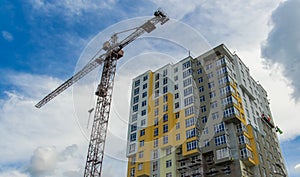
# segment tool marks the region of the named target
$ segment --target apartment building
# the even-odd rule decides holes
[[[126,154],[128,158],[128,177],[172,177],[233,176],[271,176],[286,172],[284,162],[279,145],[276,130],[269,106],[266,90],[249,75],[249,70],[237,55],[231,53],[224,44],[222,44],[194,59],[190,56],[174,64],[169,64],[155,71],[147,71],[133,79],[128,132],[128,141]]]

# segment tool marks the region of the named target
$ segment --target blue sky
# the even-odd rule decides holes
[[[87,110],[94,100],[90,99],[93,88],[85,88],[83,82],[63,94],[41,110],[37,110],[32,106],[41,98],[73,74],[85,61],[83,51],[89,45],[98,45],[101,49],[103,37],[111,34],[120,27],[127,26],[125,21],[115,28],[112,25],[125,20],[145,16],[151,16],[154,10],[161,6],[171,18],[187,25],[198,33],[206,44],[210,46],[215,46],[221,43],[225,43],[231,51],[236,51],[249,68],[255,79],[259,80],[268,92],[271,100],[271,109],[276,122],[283,129],[284,133],[280,138],[283,153],[286,161],[290,176],[295,177],[300,175],[300,140],[300,130],[297,125],[299,121],[294,115],[300,115],[299,93],[300,87],[297,80],[300,73],[294,67],[300,66],[299,57],[300,51],[298,42],[300,27],[300,15],[296,8],[300,1],[294,0],[283,1],[277,0],[253,1],[249,2],[215,1],[196,0],[185,3],[178,0],[133,1],[129,0],[121,1],[116,0],[100,1],[63,0],[59,1],[33,0],[24,1],[18,0],[1,0],[0,5],[0,54],[1,58],[0,63],[0,151],[0,177],[12,176],[19,177],[48,175],[57,176],[81,176],[83,166],[87,148],[87,131],[79,127],[85,124],[81,117],[87,117]],[[134,64],[137,59],[133,56],[126,66],[126,57],[120,68],[120,73],[116,78],[115,90],[116,96],[128,95],[128,89],[131,78],[144,71]],[[126,162],[116,157],[124,155],[121,149],[108,149],[107,163],[104,167],[107,176],[119,176],[112,171],[119,166],[117,173],[124,173],[126,169]],[[136,42],[136,46],[128,47],[127,56],[133,55],[138,56],[134,49],[138,51],[147,51],[158,56],[158,50],[150,43],[146,43],[141,40]],[[149,69],[161,66],[167,62],[179,60],[177,53],[172,54],[167,46],[163,55],[171,58],[166,61],[144,62],[145,68]],[[108,143],[113,146],[126,137],[119,127],[110,127],[109,135],[111,138]],[[162,33],[182,44],[187,41],[180,41],[180,37],[189,37],[177,33],[170,28],[161,29]],[[123,108],[117,111],[112,111],[112,117],[128,114],[128,108]],[[115,119],[117,125],[126,129],[127,125]],[[37,164],[37,159],[43,159],[43,164]],[[95,78],[97,70],[88,77]],[[81,108],[82,103],[86,103],[87,107]],[[115,103],[115,109],[122,107]],[[199,51],[191,50],[197,55]],[[123,101],[128,102],[126,96]],[[288,45],[297,47],[284,47]],[[127,85],[126,90],[121,90]]]

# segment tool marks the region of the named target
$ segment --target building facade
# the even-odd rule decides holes
[[[273,176],[286,174],[285,167],[276,132],[277,128],[272,118],[266,91],[249,75],[249,70],[237,55],[232,53],[222,44],[196,58],[188,57],[174,64],[169,64],[155,71],[148,71],[133,79],[128,132],[128,141],[126,153],[128,158],[128,177],[191,177],[214,176],[263,176]]]

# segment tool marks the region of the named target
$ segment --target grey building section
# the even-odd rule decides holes
[[[203,158],[204,176],[274,176],[287,173],[285,168],[284,161],[279,145],[278,139],[267,96],[267,93],[260,84],[255,81],[250,75],[249,69],[236,54],[232,54],[223,44],[196,58],[194,63],[199,63],[194,65],[194,78],[199,90],[200,108],[206,105],[209,111],[205,113],[199,114],[199,130],[201,135],[199,139],[200,147]],[[226,117],[226,109],[234,104],[233,102],[237,102],[236,106],[240,119],[236,119],[236,115],[230,118]],[[221,90],[225,87],[220,81],[224,76],[229,78],[226,81],[225,86],[237,86],[230,89],[230,93],[223,95]],[[224,127],[224,131],[216,131],[216,124],[223,123]],[[236,101],[230,100],[228,104],[224,99],[230,97],[238,99]],[[225,142],[217,143],[219,137],[225,137]],[[206,76],[199,76],[199,72],[200,67]],[[203,77],[203,84],[196,81]],[[211,94],[215,92],[215,96],[211,98]],[[218,115],[221,119],[215,117]],[[205,99],[203,102],[203,95]],[[203,117],[206,117],[204,121]]]

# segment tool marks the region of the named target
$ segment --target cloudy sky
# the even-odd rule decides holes
[[[125,49],[125,55],[119,63],[116,78],[106,151],[103,177],[125,176],[126,170],[125,152],[130,84],[132,78],[149,69],[154,70],[168,63],[174,63],[187,56],[190,49],[192,56],[199,55],[206,50],[223,43],[233,52],[236,52],[249,68],[253,77],[262,84],[269,94],[273,116],[277,125],[285,132],[279,136],[290,177],[300,176],[300,132],[298,116],[300,112],[300,83],[298,78],[300,73],[297,69],[300,65],[300,21],[300,0],[261,0],[243,1],[217,0],[213,1],[203,0],[188,1],[170,0],[138,1],[126,0],[122,1],[114,0],[63,0],[59,1],[33,0],[24,1],[18,0],[1,0],[0,5],[0,109],[0,177],[32,177],[47,176],[51,177],[74,176],[82,176],[87,149],[90,126],[88,110],[94,106],[94,89],[102,70],[95,70],[82,80],[40,109],[34,108],[35,103],[78,70],[101,48],[102,44],[112,33],[135,27],[151,16],[154,10],[161,7],[167,12],[172,20],[168,23],[133,43]]]

